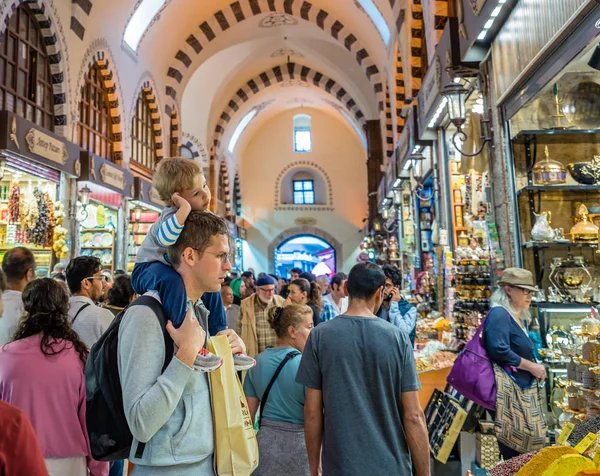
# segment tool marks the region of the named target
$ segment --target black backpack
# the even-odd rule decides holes
[[[121,311],[115,318],[97,342],[91,348],[85,368],[86,390],[86,423],[93,458],[98,461],[115,461],[129,458],[133,437],[127,422],[123,406],[123,397],[118,368],[118,337],[119,327],[125,311]],[[161,305],[158,300],[150,296],[141,296],[129,306],[148,306],[158,318],[163,332],[165,347],[165,361],[162,369],[163,373],[172,358],[174,351],[174,344],[166,329],[167,322]],[[139,443],[135,456],[141,459],[145,443]]]

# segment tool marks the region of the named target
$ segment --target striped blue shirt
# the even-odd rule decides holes
[[[178,223],[175,214],[178,208],[170,207],[164,209],[156,222],[151,227],[143,241],[136,257],[136,263],[141,263],[159,261],[165,264],[169,264],[166,258],[167,248],[175,243],[183,230],[184,226]]]

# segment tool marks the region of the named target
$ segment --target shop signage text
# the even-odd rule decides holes
[[[102,181],[107,184],[119,189],[123,190],[125,189],[126,181],[125,172],[119,169],[110,166],[106,163],[101,165],[99,172]]]
[[[441,63],[439,55],[436,55],[432,64],[426,76],[422,86],[423,96],[423,111],[422,116],[427,117],[434,103],[439,96],[441,91],[442,73]]]
[[[295,224],[299,226],[313,226],[317,224],[317,220],[313,217],[299,217],[295,219]]]
[[[58,140],[37,130],[32,128],[29,131],[26,136],[26,141],[30,152],[62,165],[65,165],[68,159],[68,152],[65,144]]]

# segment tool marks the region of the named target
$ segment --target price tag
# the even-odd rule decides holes
[[[566,424],[557,440],[559,444],[564,445],[565,445],[574,428],[574,424],[570,422]]]
[[[598,436],[594,433],[589,433],[575,446],[575,450],[581,454],[582,454],[596,441],[597,437]]]

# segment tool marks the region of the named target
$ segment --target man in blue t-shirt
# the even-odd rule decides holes
[[[430,467],[428,435],[424,416],[418,398],[420,384],[409,339],[405,332],[375,315],[383,300],[385,276],[380,267],[373,263],[367,262],[355,265],[351,271],[346,286],[350,302],[346,313],[330,321],[323,323],[312,331],[305,347],[296,381],[307,386],[305,409],[305,437],[312,476],[317,476],[322,457],[322,476],[387,476],[391,475],[410,476],[414,467],[416,476],[430,476]]]

